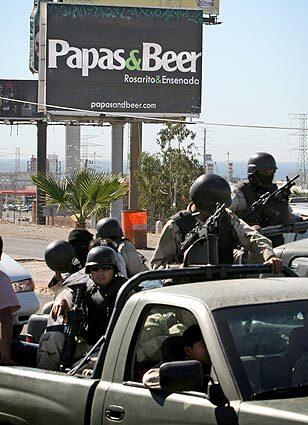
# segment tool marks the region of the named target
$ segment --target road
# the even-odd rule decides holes
[[[44,253],[45,249],[49,242],[44,240],[27,239],[7,237],[3,237],[4,247],[4,252],[12,257],[16,259],[44,259]],[[146,250],[137,250],[147,259],[145,260],[150,261],[153,253],[153,249],[148,249]]]
[[[27,239],[7,237],[3,237],[4,248],[4,252],[10,256],[17,259],[25,258],[28,259],[44,259],[44,253],[45,249],[49,242],[44,240]]]

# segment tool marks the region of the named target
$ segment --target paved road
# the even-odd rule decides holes
[[[44,252],[46,247],[49,243],[48,241],[31,239],[14,238],[8,237],[3,237],[4,247],[4,252],[14,258],[21,259],[21,258],[32,259],[44,259]],[[138,250],[146,259],[148,261],[152,258],[153,250],[149,249],[150,250]]]
[[[3,237],[4,247],[4,252],[14,258],[40,259],[44,259],[44,252],[46,247],[49,243],[48,241],[31,239],[27,239],[7,237]]]

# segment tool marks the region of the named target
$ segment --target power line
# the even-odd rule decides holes
[[[178,119],[159,118],[150,116],[134,114],[128,114],[116,112],[104,112],[100,114],[98,111],[94,111],[83,109],[67,107],[56,105],[48,104],[44,104],[36,102],[32,102],[24,100],[8,98],[1,96],[0,95],[0,99],[15,102],[25,103],[40,106],[59,109],[69,111],[86,113],[89,115],[94,115],[98,118],[101,116],[111,117],[126,118],[133,118],[143,120],[155,121],[159,123],[179,123],[187,125],[194,125],[199,124],[211,126],[225,127],[242,128],[262,129],[281,130],[295,130],[308,131],[308,128],[297,127],[299,128],[283,126],[265,125],[261,124],[257,125],[214,122],[203,121],[199,120],[192,121],[176,120]]]

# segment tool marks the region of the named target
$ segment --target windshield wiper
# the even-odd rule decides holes
[[[308,394],[308,384],[301,384],[299,385],[279,387],[274,388],[257,393],[253,394],[251,398],[253,400],[259,400],[276,399],[292,397],[296,397],[307,396]]]

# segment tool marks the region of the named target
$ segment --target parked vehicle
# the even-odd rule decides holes
[[[0,367],[0,423],[31,425],[44,424],[74,425],[138,424],[260,424],[264,425],[303,424],[308,422],[308,376],[303,365],[307,356],[308,324],[308,278],[272,277],[219,280],[215,279],[237,276],[242,273],[269,273],[269,266],[224,266],[145,272],[129,280],[118,297],[111,321],[106,333],[81,363],[68,373],[20,367]],[[206,390],[200,387],[203,374],[199,362],[172,361],[172,353],[166,349],[166,345],[173,348],[177,331],[199,323],[211,360],[211,378]],[[144,279],[185,279],[188,283],[139,292],[126,299]],[[159,367],[161,389],[151,390],[142,383],[143,374],[152,367]]]
[[[9,276],[21,307],[13,316],[14,330],[15,335],[20,333],[24,324],[27,324],[30,316],[38,311],[39,307],[39,301],[34,291],[34,282],[29,272],[16,261],[3,252],[0,264],[0,269]]]

